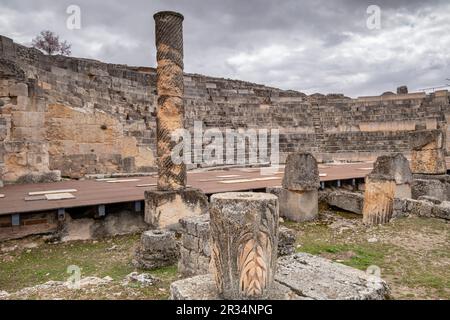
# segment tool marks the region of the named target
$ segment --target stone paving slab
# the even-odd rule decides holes
[[[297,253],[279,259],[273,292],[268,299],[275,300],[382,300],[388,297],[389,288],[385,281],[378,277],[369,275],[362,271],[319,257],[304,253]],[[171,284],[171,300],[220,300],[212,275],[202,275],[177,281]]]

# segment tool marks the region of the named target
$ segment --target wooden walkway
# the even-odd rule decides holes
[[[53,183],[18,185],[8,185],[0,189],[0,193],[6,196],[0,199],[0,215],[53,210],[64,208],[70,208],[140,201],[144,200],[144,191],[155,187],[157,178],[150,176],[145,177],[120,178],[115,181],[130,180],[126,182],[109,183],[105,181],[88,180],[78,181],[66,181]],[[259,168],[235,168],[235,169],[188,173],[188,185],[200,189],[207,194],[236,191],[256,190],[271,187],[280,186],[283,175],[282,167],[278,173],[270,175],[261,175]],[[318,165],[322,182],[347,180],[363,178],[372,170],[372,163],[358,163],[356,164],[330,164]],[[74,189],[78,191],[71,193],[77,198],[64,200],[50,200],[24,201],[30,192],[34,192],[66,189]],[[139,185],[148,185],[143,187]]]

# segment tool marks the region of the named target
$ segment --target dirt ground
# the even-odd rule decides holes
[[[361,216],[330,210],[326,207],[322,207],[319,221],[300,224],[287,222],[282,224],[297,231],[297,250],[322,256],[365,271],[370,266],[377,266],[381,272],[381,277],[387,281],[391,288],[392,299],[450,299],[450,224],[445,220],[418,218],[404,218],[395,220],[386,225],[369,228],[363,226]],[[131,263],[136,246],[139,241],[139,235],[130,235],[95,241],[80,241],[68,243],[47,243],[43,237],[34,237],[0,244],[0,299],[168,299],[170,283],[178,278],[176,266],[169,267],[149,272],[157,281],[153,285],[145,286],[138,282],[125,282],[127,275],[134,271],[145,272],[134,268]],[[70,289],[60,281],[67,281],[71,275],[67,272],[70,265],[79,267],[86,284],[79,289]]]

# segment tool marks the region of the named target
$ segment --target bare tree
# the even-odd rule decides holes
[[[65,41],[60,41],[58,36],[53,32],[48,30],[44,30],[37,36],[32,41],[32,46],[43,51],[49,55],[58,54],[69,56],[71,53],[71,45]]]

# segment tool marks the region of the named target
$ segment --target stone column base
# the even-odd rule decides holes
[[[318,217],[318,190],[302,191],[294,191],[283,188],[268,188],[267,192],[277,195],[279,199],[279,206],[280,216],[294,222],[302,222],[314,220]]]
[[[204,214],[208,214],[208,200],[205,194],[201,190],[190,188],[170,191],[151,190],[145,191],[145,222],[155,229],[157,228],[178,229],[180,219],[185,217]]]
[[[141,237],[141,241],[140,245],[136,251],[135,259],[133,261],[133,265],[138,268],[147,270],[151,270],[176,264],[179,257],[179,249],[178,249],[174,233],[166,230],[151,230],[143,233]]]

